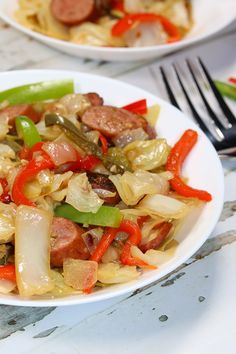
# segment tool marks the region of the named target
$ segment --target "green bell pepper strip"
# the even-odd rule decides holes
[[[55,216],[62,217],[69,219],[77,223],[91,225],[103,226],[107,226],[117,228],[121,224],[122,216],[120,211],[117,207],[101,206],[96,213],[88,212],[81,212],[76,209],[68,204],[63,204],[55,208],[54,212]]]
[[[236,86],[216,80],[214,82],[217,88],[222,95],[227,97],[233,100],[236,100]]]
[[[45,101],[53,99],[58,99],[68,94],[74,93],[74,85],[73,80],[51,80],[53,81],[48,81],[31,84],[16,87],[0,92],[0,102],[7,101],[9,105],[26,104],[24,103],[32,104],[41,101]]]
[[[41,138],[39,134],[35,125],[32,120],[25,116],[19,116],[15,118],[15,123],[18,136],[23,139],[25,145],[30,148],[36,144],[37,143],[41,141]]]

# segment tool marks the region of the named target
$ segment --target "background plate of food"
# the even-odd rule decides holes
[[[123,0],[104,0],[100,1],[90,0],[10,0],[0,0],[0,18],[18,30],[52,47],[72,55],[99,60],[123,61],[148,59],[161,56],[202,40],[219,31],[232,22],[235,17],[235,0],[188,0],[165,0],[161,1],[149,0]]]
[[[29,70],[0,73],[0,136],[1,191],[0,199],[0,303],[24,306],[56,306],[89,303],[128,293],[155,281],[177,268],[197,251],[213,230],[221,212],[223,201],[223,176],[221,164],[215,150],[203,132],[186,116],[168,103],[143,90],[118,81],[97,76],[66,71]]]

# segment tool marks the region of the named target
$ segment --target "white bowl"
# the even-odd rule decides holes
[[[18,30],[50,46],[66,53],[81,57],[97,60],[122,61],[135,61],[159,57],[163,55],[185,47],[202,40],[216,33],[232,22],[236,16],[236,11],[235,0],[192,0],[194,23],[194,25],[191,31],[187,37],[179,42],[163,45],[139,48],[114,48],[104,47],[84,46],[52,38],[33,31],[19,24],[14,18],[14,12],[17,8],[18,4],[18,0],[0,0],[0,18],[10,25],[14,27]]]
[[[98,93],[105,99],[105,103],[118,106],[122,106],[138,99],[146,98],[149,106],[157,103],[162,107],[156,128],[158,136],[167,138],[169,144],[173,145],[185,130],[190,128],[198,131],[199,135],[199,139],[197,144],[185,162],[183,172],[184,176],[188,177],[190,185],[209,191],[213,195],[213,200],[190,216],[176,236],[179,243],[175,256],[168,262],[156,270],[151,271],[147,271],[137,280],[123,284],[107,287],[99,290],[89,295],[76,295],[52,299],[47,299],[38,297],[32,298],[22,298],[17,295],[0,295],[0,303],[4,304],[26,306],[61,306],[94,302],[107,299],[133,291],[159,279],[175,269],[195,253],[211,233],[219,218],[223,203],[224,178],[220,161],[214,148],[208,139],[200,129],[189,119],[184,114],[168,103],[157,97],[139,88],[114,80],[98,76],[67,71],[39,70],[28,70],[24,71],[16,71],[0,73],[0,91],[8,88],[30,83],[46,80],[65,78],[70,78],[74,79],[76,91],[84,93],[93,91]]]

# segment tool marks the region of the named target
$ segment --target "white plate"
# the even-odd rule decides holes
[[[183,48],[206,38],[209,36],[214,34],[230,24],[236,18],[236,11],[235,0],[192,0],[193,8],[194,25],[188,36],[183,40],[179,42],[171,44],[140,48],[112,48],[85,46],[79,45],[64,41],[55,39],[35,32],[17,23],[13,16],[14,12],[17,7],[18,0],[0,0],[0,18],[10,25],[30,36],[52,47],[67,53],[80,57],[89,58],[97,60],[124,61],[133,61],[146,59],[150,59],[155,57],[159,57],[165,54],[170,53],[178,49]]]
[[[175,269],[193,255],[209,236],[218,220],[222,208],[223,200],[223,191],[224,179],[221,164],[215,150],[208,139],[196,125],[181,112],[168,103],[141,89],[118,81],[98,76],[67,71],[37,70],[28,70],[26,71],[20,71],[0,73],[0,91],[12,87],[34,82],[45,80],[65,78],[73,78],[76,85],[76,91],[84,93],[93,91],[98,93],[105,99],[105,103],[118,106],[124,105],[139,99],[146,98],[149,106],[158,103],[161,107],[161,112],[158,120],[157,129],[158,136],[167,138],[169,144],[173,145],[179,138],[184,131],[189,128],[196,129],[199,133],[199,140],[185,163],[183,172],[184,176],[188,177],[190,185],[200,188],[205,189],[211,193],[213,197],[213,201],[205,205],[201,210],[197,210],[185,223],[183,228],[179,232],[176,237],[180,243],[177,249],[175,256],[167,263],[154,271],[147,271],[137,280],[125,284],[117,285],[101,289],[89,295],[75,295],[57,299],[21,298],[16,295],[0,295],[0,303],[4,304],[26,306],[60,306],[93,302],[110,298],[130,292],[153,282],[159,279]]]

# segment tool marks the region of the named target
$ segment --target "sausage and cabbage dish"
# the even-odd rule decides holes
[[[155,270],[173,256],[178,243],[175,239],[175,234],[188,213],[201,203],[208,202],[213,198],[208,192],[191,188],[181,174],[181,168],[185,158],[197,142],[197,131],[186,130],[172,148],[163,136],[156,136],[155,126],[160,106],[156,105],[148,107],[145,98],[135,102],[129,102],[123,107],[109,106],[97,92],[75,93],[73,81],[64,80],[37,83],[12,88],[0,93],[0,293],[14,293],[23,297],[40,296],[53,297],[82,292],[88,294],[102,287],[134,280],[141,276],[143,272]]]

